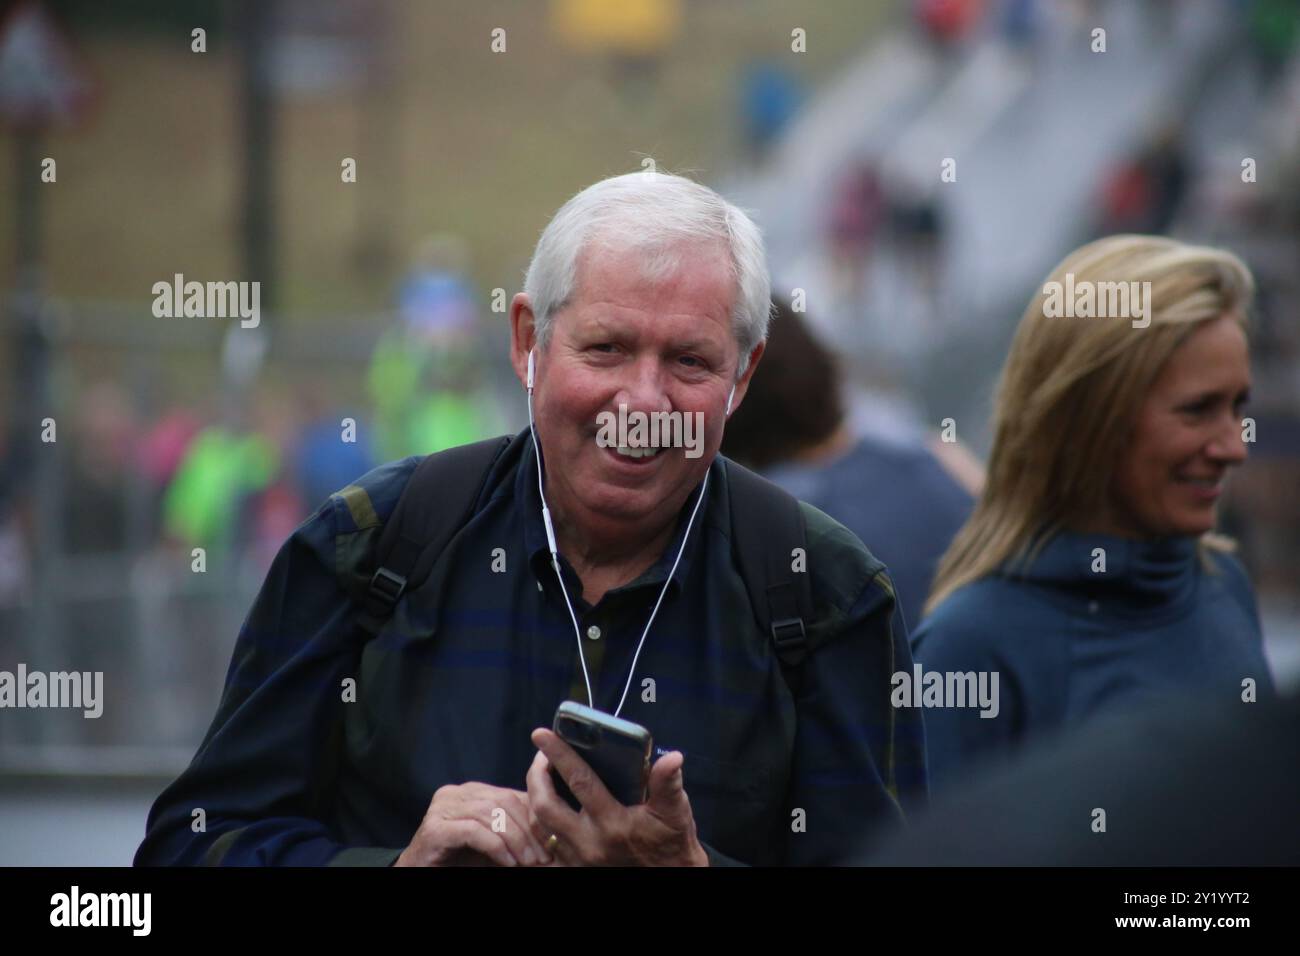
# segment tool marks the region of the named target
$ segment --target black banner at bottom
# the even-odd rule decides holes
[[[882,940],[899,933],[929,942],[950,938],[1068,939],[1099,934],[1195,933],[1229,942],[1237,932],[1277,934],[1290,925],[1295,897],[1294,869],[903,869],[561,870],[192,870],[70,869],[3,869],[4,927],[20,936],[77,933],[81,941],[125,942],[133,938],[214,942],[287,939],[336,945],[408,933],[433,945],[478,932],[492,944],[515,933],[587,932],[605,923],[642,933],[659,924],[676,928],[672,945],[684,945],[688,919],[691,937],[714,926],[729,939],[790,929],[805,934],[849,933],[849,939]]]

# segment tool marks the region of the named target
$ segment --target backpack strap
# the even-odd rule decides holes
[[[466,525],[496,461],[510,444],[512,438],[505,436],[441,451],[424,457],[414,470],[376,544],[372,576],[356,623],[366,641],[376,636],[404,593],[423,584],[438,557],[458,531]]]
[[[771,635],[787,683],[797,696],[802,684],[802,666],[809,650],[807,627],[814,620],[810,576],[806,571],[793,571],[793,549],[800,548],[807,554],[806,527],[798,500],[774,483],[727,458],[733,550],[761,630]]]
[[[506,436],[446,450],[421,459],[383,528],[375,549],[374,569],[357,622],[364,641],[376,636],[404,593],[420,586],[454,535],[467,523],[496,462],[513,441]],[[809,573],[792,570],[792,551],[799,547],[806,553],[806,528],[798,501],[782,488],[726,458],[734,552],[759,627],[771,636],[787,683],[797,696],[801,686],[802,665],[809,651],[807,627],[814,617]]]

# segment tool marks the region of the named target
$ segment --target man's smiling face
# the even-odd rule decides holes
[[[568,304],[553,316],[549,345],[536,351],[534,414],[545,466],[548,503],[555,512],[597,538],[654,531],[670,520],[702,479],[721,444],[727,400],[740,358],[730,319],[737,288],[726,247],[717,244],[680,246],[674,266],[656,280],[645,276],[646,252],[592,241],[579,257],[574,291]],[[629,413],[678,412],[687,417],[703,412],[703,455],[688,459],[683,448],[667,448],[650,457],[632,458],[597,443],[601,412],[617,414],[622,403]],[[531,308],[525,296],[519,296],[514,307],[514,363],[522,378],[533,339]],[[762,349],[760,344],[736,390],[733,409],[738,406]]]

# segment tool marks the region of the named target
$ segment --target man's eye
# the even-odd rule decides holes
[[[608,350],[610,351],[602,354],[608,354],[614,350],[615,346],[610,343],[600,343],[590,347],[594,350]]]

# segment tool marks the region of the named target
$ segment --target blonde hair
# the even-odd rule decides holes
[[[994,404],[994,437],[984,489],[973,512],[940,561],[925,609],[928,614],[956,589],[988,575],[1010,560],[1031,561],[1039,547],[1058,531],[1096,515],[1106,506],[1111,479],[1141,403],[1169,356],[1199,326],[1229,314],[1245,328],[1254,290],[1253,278],[1241,260],[1227,251],[1152,236],[1118,235],[1094,241],[1072,252],[1055,269],[1025,309],[1000,378]],[[1151,282],[1146,302],[1150,324],[1139,328],[1126,318],[1067,318],[1048,313],[1049,292],[1067,285],[1066,274],[1073,274],[1073,282]],[[1231,548],[1227,540],[1208,532],[1201,539],[1202,548]]]

